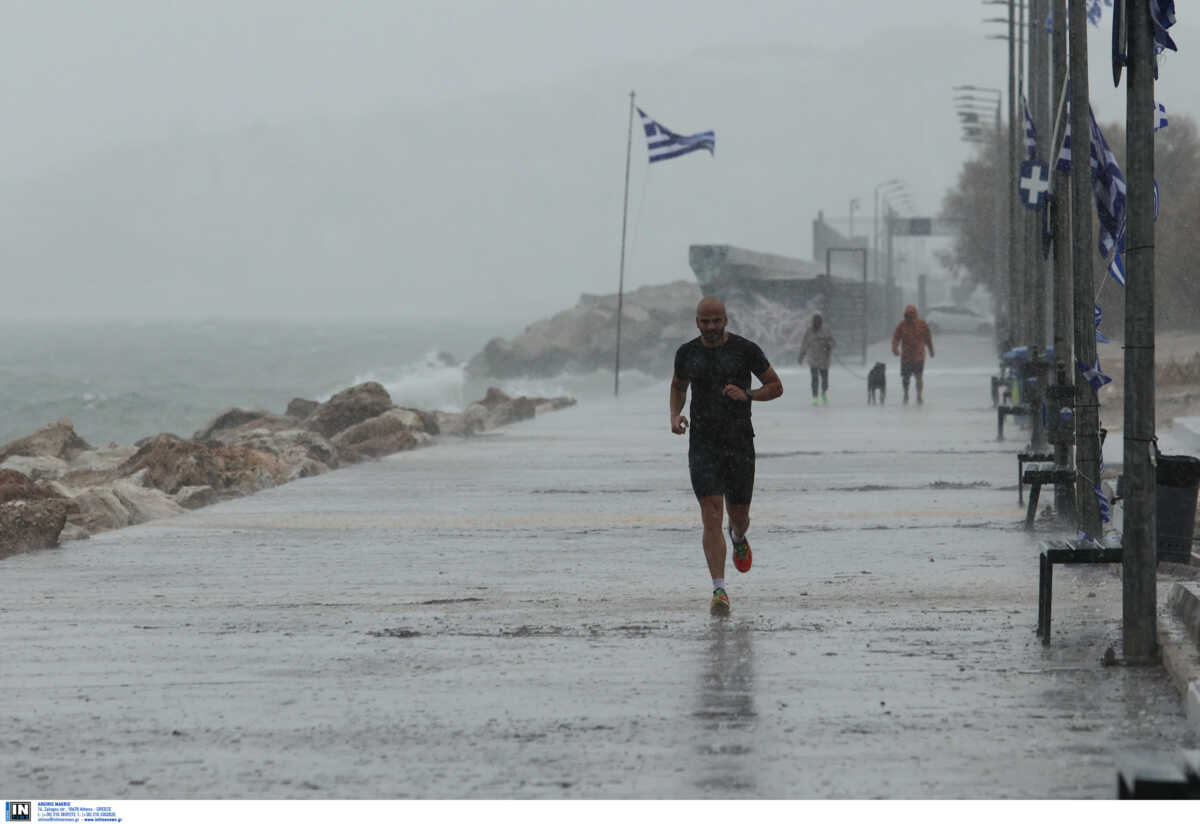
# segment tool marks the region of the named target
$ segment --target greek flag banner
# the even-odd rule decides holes
[[[1167,29],[1174,25],[1176,21],[1174,0],[1148,0],[1156,45],[1159,52],[1163,49],[1178,50],[1176,44],[1167,32]]]
[[[682,135],[675,133],[663,126],[639,108],[637,110],[641,118],[648,144],[649,154],[649,162],[653,163],[677,157],[690,152],[703,149],[715,154],[715,134],[712,130],[691,135]]]
[[[1155,121],[1154,130],[1156,132],[1167,127],[1168,123],[1165,107],[1160,103],[1156,103]]]
[[[1095,329],[1096,339],[1097,343],[1110,343],[1110,341],[1099,329],[1102,319],[1102,308],[1098,305],[1094,305]]]
[[[1077,366],[1084,377],[1092,387],[1093,391],[1097,392],[1105,385],[1111,382],[1111,378],[1106,375],[1102,372],[1098,359],[1094,365],[1090,366],[1077,357]]]
[[[1121,237],[1119,244],[1120,249],[1115,253],[1111,262],[1108,268],[1108,273],[1120,286],[1126,286],[1126,274],[1125,265],[1123,261],[1122,251],[1124,247],[1124,237]]]
[[[1100,515],[1102,523],[1109,523],[1111,520],[1111,504],[1109,500],[1105,495],[1099,485],[1094,486],[1094,493],[1097,500]]]
[[[1024,128],[1025,142],[1028,160],[1036,160],[1036,149],[1037,143],[1036,128],[1030,112],[1027,99],[1022,95],[1022,105],[1024,116]]]
[[[1089,118],[1091,133],[1090,155],[1092,187],[1096,200],[1100,228],[1099,248],[1101,256],[1108,258],[1116,247],[1118,239],[1123,236],[1126,217],[1126,183],[1115,156],[1101,132],[1089,106]]]
[[[1094,26],[1098,27],[1102,16],[1102,9],[1100,0],[1089,0],[1089,4],[1086,13],[1088,22]],[[1112,7],[1112,0],[1105,0],[1105,5]]]

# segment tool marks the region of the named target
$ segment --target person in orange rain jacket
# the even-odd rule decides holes
[[[930,358],[935,356],[930,330],[926,322],[918,318],[916,306],[907,305],[904,312],[904,318],[897,326],[892,337],[892,354],[900,356],[900,369],[904,394],[903,401],[906,405],[909,400],[909,385],[910,377],[915,377],[917,404],[923,404],[923,372],[925,357],[925,347],[928,347]]]

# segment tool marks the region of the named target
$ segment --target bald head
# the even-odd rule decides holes
[[[710,296],[702,299],[699,303],[696,310],[697,318],[707,315],[709,316],[716,315],[724,317],[726,313],[724,303],[718,298]]]
[[[710,348],[722,345],[726,339],[725,327],[727,322],[725,307],[721,300],[712,296],[701,299],[697,307],[696,325],[701,334],[701,340],[703,345]]]

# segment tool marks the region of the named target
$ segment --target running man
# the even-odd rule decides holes
[[[685,398],[691,386],[689,453],[689,469],[693,488],[699,504],[703,528],[702,544],[713,585],[711,612],[715,615],[728,614],[730,607],[724,580],[726,545],[722,529],[725,507],[729,513],[729,533],[733,549],[734,566],[741,572],[749,571],[753,560],[747,537],[755,467],[754,433],[751,423],[751,403],[773,400],[783,393],[782,383],[758,344],[726,331],[727,317],[723,302],[714,297],[705,297],[697,306],[696,325],[701,335],[679,347],[675,357],[674,374],[670,389],[670,428],[677,436],[689,431],[689,419],[682,414]],[[751,374],[761,380],[761,387],[751,390]]]

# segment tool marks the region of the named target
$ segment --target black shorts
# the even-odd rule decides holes
[[[915,376],[919,377],[923,376],[924,361],[907,362],[901,361],[900,370],[902,379],[906,379],[911,376]]]
[[[755,452],[752,438],[735,444],[712,444],[694,441],[689,444],[689,467],[692,486],[697,499],[718,494],[724,496],[729,504],[749,505],[752,499],[755,469]]]

